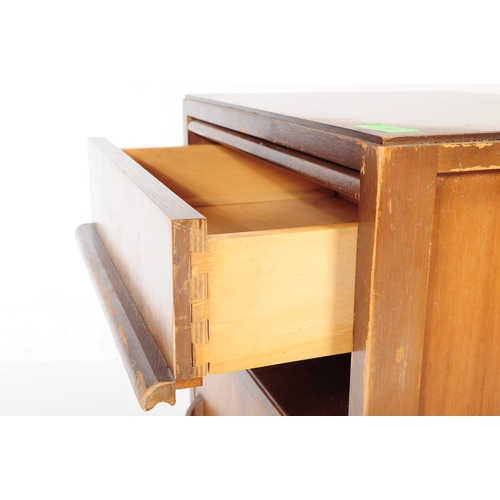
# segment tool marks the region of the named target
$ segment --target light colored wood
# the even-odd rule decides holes
[[[356,272],[356,297],[354,333],[354,347],[351,382],[350,415],[417,415],[419,410],[420,383],[427,304],[428,277],[429,273],[436,187],[437,147],[375,147],[368,151],[366,163],[361,172],[361,184],[358,262]]]
[[[300,177],[268,164],[249,155],[216,145],[196,145],[189,147],[125,150],[127,154],[168,187],[189,205],[195,207],[266,201],[325,197],[331,195],[332,191]]]
[[[330,224],[358,222],[358,209],[356,205],[336,197],[329,198],[312,198],[290,200],[203,207],[197,207],[197,211],[206,217],[208,222],[208,235],[220,234],[294,228],[312,226],[321,226]]]
[[[105,139],[90,139],[89,144],[92,216],[97,231],[110,257],[176,380],[186,380],[198,378],[192,367],[191,339],[189,333],[192,327],[190,318],[191,304],[190,287],[190,251],[204,252],[206,242],[206,220],[197,212],[129,157]]]
[[[420,408],[421,415],[500,415],[500,313],[499,303],[500,285],[500,171],[440,175],[438,179],[436,211],[436,221],[433,234],[433,250],[430,280],[429,305],[426,327]]]
[[[247,369],[300,360],[351,352],[357,231],[357,224],[340,224],[332,226],[221,235],[208,237],[208,254],[193,254],[192,270],[194,275],[208,275],[208,300],[199,311],[194,311],[194,320],[209,317],[209,343],[194,345],[195,364],[209,364],[211,374]]]

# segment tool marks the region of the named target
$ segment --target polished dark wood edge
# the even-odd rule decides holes
[[[176,399],[175,392],[176,384],[171,372],[164,359],[161,355],[153,339],[103,245],[95,229],[93,224],[84,224],[77,229],[76,236],[79,247],[95,288],[119,351],[141,408],[145,411],[153,409],[158,403],[164,402],[174,406]]]
[[[247,135],[318,158],[360,171],[363,164],[365,142],[360,138],[334,133],[328,128],[286,117],[275,116],[267,113],[230,107],[222,103],[210,103],[190,97],[185,99],[184,104],[185,142],[188,142],[187,122],[194,119],[209,123]]]
[[[359,201],[360,185],[360,177],[359,172],[276,145],[210,124],[191,119],[188,125],[188,130],[197,135],[210,140],[250,154],[258,158],[333,190]]]
[[[318,134],[333,135],[341,137],[345,140],[355,140],[361,143],[392,146],[399,145],[417,145],[447,143],[469,143],[499,140],[499,131],[485,132],[465,132],[449,131],[441,133],[435,131],[428,135],[394,135],[384,136],[360,130],[345,127],[331,123],[323,123],[319,121],[310,120],[294,116],[290,116],[218,100],[216,95],[213,99],[208,95],[187,95],[186,100],[224,108],[233,112],[244,114],[252,114],[264,120],[271,120],[277,123],[281,122],[300,127],[305,130],[314,131]],[[348,166],[347,164],[340,162],[342,164]],[[461,93],[462,96],[468,95]]]

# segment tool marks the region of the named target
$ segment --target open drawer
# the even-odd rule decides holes
[[[90,139],[89,144],[93,225],[104,248],[153,340],[159,354],[152,366],[165,361],[171,373],[171,380],[148,382],[135,361],[128,359],[130,375],[144,409],[149,409],[160,400],[175,403],[175,389],[199,386],[206,375],[254,368],[350,352],[352,348],[352,338],[357,227],[357,206],[339,197],[336,193],[251,156],[222,146],[202,145],[160,149],[120,150],[105,139]],[[125,356],[134,357],[124,326],[114,325]],[[107,298],[103,298],[104,308],[112,309]]]

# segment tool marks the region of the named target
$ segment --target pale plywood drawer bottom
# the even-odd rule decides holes
[[[352,337],[357,229],[357,206],[310,182],[244,154],[219,146],[203,145],[185,147],[120,151],[103,138],[90,141],[91,182],[93,220],[100,237],[161,352],[180,386],[199,385],[195,380],[204,376],[350,352],[352,348]]]

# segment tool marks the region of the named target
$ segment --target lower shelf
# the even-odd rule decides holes
[[[348,416],[351,354],[347,354],[262,368],[246,371],[205,377],[203,387],[193,389],[193,405],[188,414],[195,416]]]

